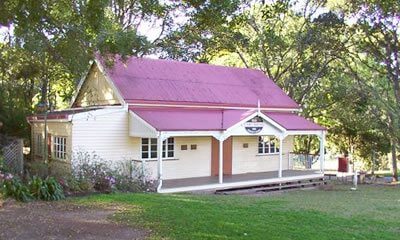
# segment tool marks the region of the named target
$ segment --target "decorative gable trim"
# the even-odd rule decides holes
[[[126,103],[117,87],[115,85],[104,69],[104,68],[100,62],[96,59],[92,61],[88,70],[78,84],[76,92],[73,97],[70,104],[70,108],[74,108],[74,105],[82,89],[82,88],[87,80],[89,75],[95,66],[97,66],[100,72],[104,77],[106,81],[109,85],[115,94],[118,100],[122,105],[126,105]]]

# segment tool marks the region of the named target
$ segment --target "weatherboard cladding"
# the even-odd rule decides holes
[[[234,106],[256,106],[259,99],[262,107],[275,108],[299,108],[298,104],[289,97],[270,79],[262,72],[258,70],[250,69],[229,67],[164,60],[131,57],[123,61],[118,58],[111,67],[105,67],[106,72],[120,92],[126,102],[144,101],[155,102],[168,102],[198,104],[200,103],[225,105]],[[104,66],[108,66],[100,59],[97,60]]]

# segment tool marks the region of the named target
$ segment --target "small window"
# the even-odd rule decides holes
[[[156,159],[157,157],[157,139],[155,138],[142,138],[141,149],[141,158],[144,159]],[[163,141],[162,146],[162,158],[173,158],[174,156],[174,138],[167,138],[169,139]]]
[[[197,150],[197,145],[196,144],[192,144],[191,146],[191,150]]]
[[[243,148],[248,148],[249,144],[248,146],[248,143],[243,143]]]
[[[41,134],[35,134],[34,142],[35,148],[34,147],[35,151],[35,155],[39,156],[43,156],[44,148],[43,135]]]
[[[66,160],[66,137],[53,136],[53,155],[56,159],[65,160]]]
[[[259,138],[258,149],[258,153],[261,154],[270,154],[279,153],[280,150],[279,141],[277,138],[268,136],[260,136]]]
[[[188,148],[188,146],[186,145],[181,145],[181,150],[187,150]]]

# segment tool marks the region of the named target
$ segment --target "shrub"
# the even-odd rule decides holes
[[[32,162],[27,165],[27,171],[29,176],[40,176],[41,178],[45,178],[47,177],[49,172],[49,168],[48,164],[41,161],[39,162]]]
[[[132,172],[140,169],[135,169],[132,165],[130,161],[124,161],[116,163],[104,160],[96,154],[92,153],[78,151],[73,155],[72,174],[75,178],[77,182],[86,184],[90,182],[95,190],[100,192],[109,193],[113,191],[134,192],[154,190],[155,188],[153,182],[149,181],[145,181],[145,177],[139,174],[137,178],[132,178]],[[138,173],[142,173],[142,171],[138,171]]]
[[[3,192],[6,197],[12,197],[19,201],[27,202],[33,199],[33,197],[26,185],[17,177],[13,177],[10,179],[5,179],[3,183]]]
[[[5,163],[4,157],[3,156],[1,150],[0,151],[0,173],[3,172],[8,172],[8,169],[6,164]]]
[[[36,199],[38,200],[53,201],[59,200],[64,198],[63,190],[60,184],[52,177],[44,179],[44,180],[39,177],[33,177],[26,185],[19,177],[9,174],[0,174],[0,178],[1,190],[6,197],[11,197],[16,199],[16,200],[25,202]]]
[[[28,184],[30,192],[35,199],[49,201],[56,201],[64,198],[64,194],[63,189],[59,183],[53,177],[49,177],[45,179],[41,179],[40,177],[33,177],[29,184]]]

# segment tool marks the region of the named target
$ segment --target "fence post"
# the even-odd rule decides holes
[[[19,166],[20,174],[23,175],[24,169],[24,161],[23,148],[24,144],[23,143],[23,139],[18,139],[19,144],[17,145],[19,145],[17,151],[18,149],[19,155]]]

